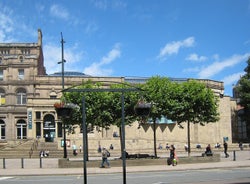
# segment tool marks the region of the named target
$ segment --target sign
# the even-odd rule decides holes
[[[32,129],[32,111],[30,110],[29,109],[27,113],[28,119],[28,129]]]

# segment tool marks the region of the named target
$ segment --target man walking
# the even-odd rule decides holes
[[[227,154],[228,145],[226,141],[224,141],[223,147],[224,145],[224,150],[225,158],[228,158],[229,156],[228,152]]]
[[[106,148],[103,148],[102,151],[102,162],[100,168],[105,168],[104,164],[106,163],[109,168],[110,166],[108,159],[108,156],[109,158],[110,154]]]

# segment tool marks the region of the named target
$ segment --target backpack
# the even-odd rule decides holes
[[[110,157],[110,152],[107,151],[107,157]]]

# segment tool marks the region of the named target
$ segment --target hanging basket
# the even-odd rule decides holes
[[[60,108],[55,108],[56,111],[58,116],[61,117],[70,117],[72,110],[72,108],[66,107],[58,107]]]
[[[151,106],[152,106],[151,103],[147,103],[141,102],[142,103],[137,103],[137,105],[135,107],[135,111],[136,115],[144,117],[149,115],[150,114]]]

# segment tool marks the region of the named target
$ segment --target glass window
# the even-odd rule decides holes
[[[17,92],[17,104],[22,105],[26,104],[26,99],[27,101],[26,97],[27,99],[26,94],[26,90],[24,89],[18,89]]]
[[[24,60],[23,56],[20,56],[19,59],[20,62],[22,63]]]
[[[27,139],[27,125],[25,121],[23,120],[18,120],[17,123],[16,127],[17,129],[17,139]]]
[[[18,80],[24,80],[24,69],[19,69],[18,72]]]
[[[4,70],[0,69],[0,81],[3,81],[3,71]]]
[[[39,138],[41,137],[41,122],[36,122],[36,137]]]
[[[5,124],[3,120],[0,120],[0,140],[6,139],[5,138]]]
[[[42,112],[38,111],[36,113],[36,119],[41,119],[41,113]]]
[[[0,105],[4,105],[5,103],[5,91],[4,90],[0,88]]]

